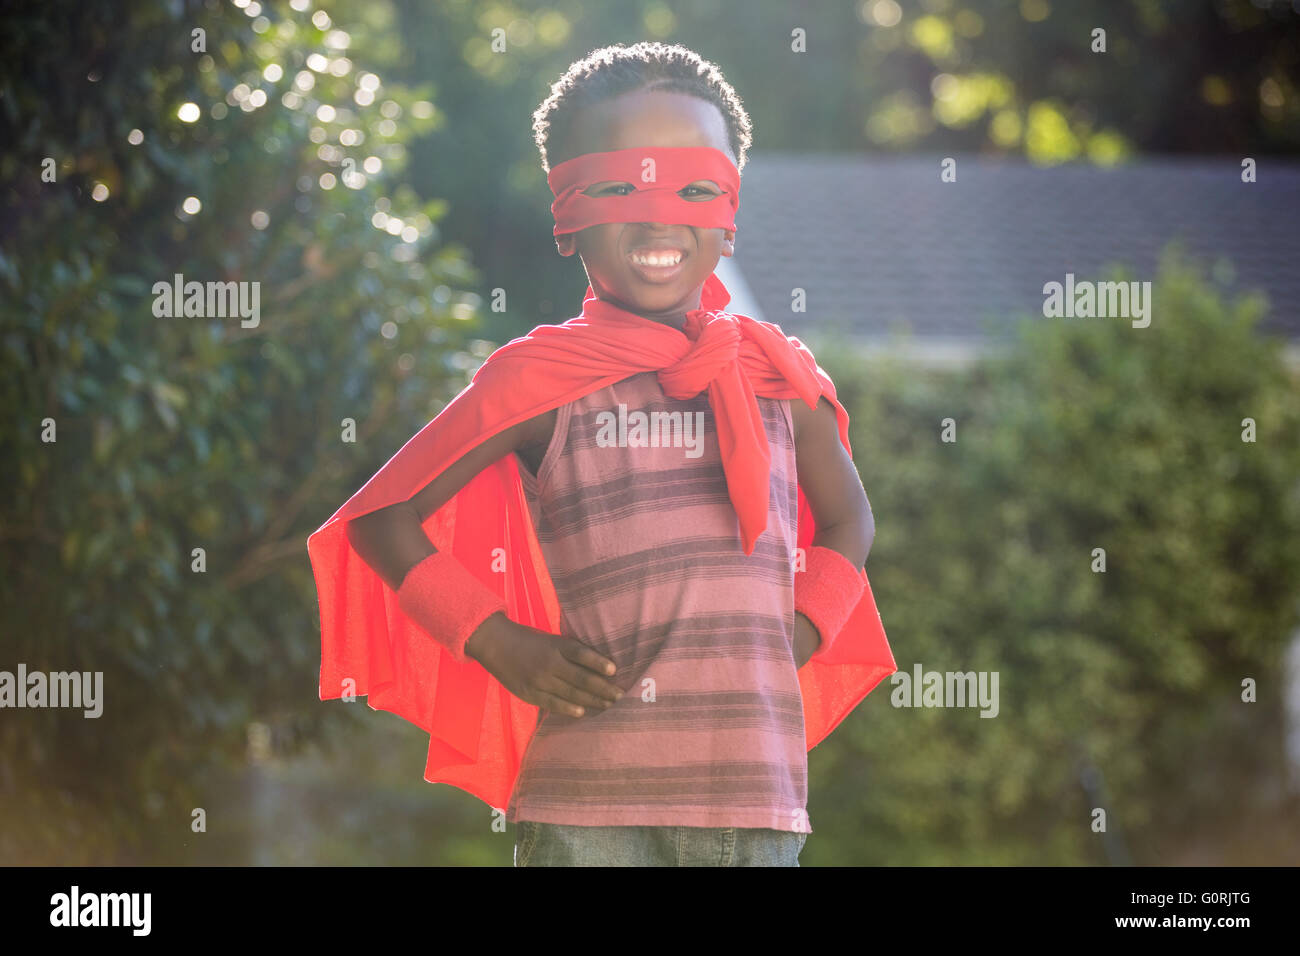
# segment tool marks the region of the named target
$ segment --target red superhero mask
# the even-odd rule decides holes
[[[740,179],[737,167],[722,151],[711,147],[638,147],[626,149],[583,154],[552,167],[547,182],[556,198],[551,207],[555,220],[554,235],[576,232],[594,225],[621,222],[663,223],[736,230],[734,219],[738,204]],[[604,182],[627,183],[635,190],[622,196],[611,191],[598,197],[583,194],[591,185]],[[709,198],[697,193],[694,198],[678,195],[688,185],[710,179],[722,192]]]

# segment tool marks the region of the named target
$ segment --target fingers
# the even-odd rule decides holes
[[[622,689],[601,674],[614,674],[615,667],[614,662],[577,641],[567,641],[558,645],[563,661],[556,667],[552,669],[552,673],[567,684],[596,698],[591,703],[607,706],[624,696]]]
[[[571,683],[561,674],[553,672],[542,676],[535,685],[538,691],[546,693],[569,704],[589,709],[605,710],[622,696],[622,690],[614,686],[602,687],[599,692],[594,692],[575,683]],[[600,678],[578,669],[580,673],[587,673],[586,679],[603,684],[607,683]]]
[[[575,717],[581,717],[590,710],[603,711],[623,696],[623,690],[601,675],[612,676],[617,668],[614,662],[575,639],[555,640],[554,649],[558,652],[534,679],[532,688],[537,706]]]
[[[540,708],[575,717],[581,717],[585,712],[584,708],[554,695],[543,691],[537,691],[533,703]]]
[[[562,661],[551,671],[557,678],[574,687],[608,703],[612,703],[623,697],[623,691],[619,686],[585,668],[567,661]]]
[[[575,640],[569,639],[558,643],[561,654],[569,661],[586,668],[596,673],[611,676],[615,673],[616,668],[613,661],[596,652],[589,647]]]

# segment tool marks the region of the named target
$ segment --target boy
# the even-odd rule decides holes
[[[682,47],[647,43],[601,49],[571,66],[533,117],[536,138],[553,192],[558,252],[581,255],[590,283],[581,316],[559,326],[542,326],[493,353],[469,386],[309,540],[322,609],[322,700],[353,690],[431,731],[426,779],[451,782],[488,801],[508,794],[507,820],[517,823],[516,865],[796,865],[807,834],[807,752],[895,667],[863,570],[874,531],[870,507],[848,452],[847,417],[812,354],[773,325],[721,312],[729,297],[712,270],[734,247],[740,169],[749,143],[749,119],[717,68]]]

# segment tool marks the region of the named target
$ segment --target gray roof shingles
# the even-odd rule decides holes
[[[1235,270],[1230,290],[1263,289],[1271,301],[1262,329],[1300,341],[1300,164],[1258,157],[1257,183],[1240,182],[1240,157],[1144,159],[1109,168],[1077,163],[1040,168],[1023,161],[958,156],[956,183],[940,182],[938,157],[883,157],[769,152],[752,154],[742,180],[735,259],[765,318],[795,336],[835,327],[857,338],[879,339],[900,326],[916,336],[978,341],[996,337],[1014,315],[1041,315],[1043,284],[1074,272],[1076,280],[1101,280],[1112,263],[1130,267],[1138,280],[1154,279],[1161,249],[1169,239],[1181,237],[1187,250],[1210,263],[1227,256]],[[807,289],[808,312],[791,313],[791,289]]]

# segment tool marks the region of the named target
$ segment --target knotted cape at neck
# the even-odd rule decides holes
[[[770,453],[756,396],[802,400],[814,409],[823,394],[836,410],[840,440],[849,454],[848,415],[836,397],[834,385],[805,346],[773,324],[723,311],[731,297],[715,274],[703,284],[700,309],[688,311],[682,331],[628,312],[586,291],[582,314],[559,325],[543,325],[495,350],[466,387],[307,539],[319,599],[322,651],[320,700],[366,695],[371,709],[391,711],[431,734],[424,780],[453,784],[499,809],[507,806],[539,709],[512,695],[474,659],[460,663],[401,611],[395,593],[349,544],[344,526],[348,520],[408,499],[476,445],[507,428],[633,375],[654,370],[666,395],[683,400],[707,392],[743,553],[750,554],[767,521]],[[559,604],[535,534],[514,454],[507,454],[477,475],[421,525],[437,550],[447,550],[504,600],[511,620],[559,635]],[[897,670],[865,572],[863,596],[832,646],[798,670],[809,750],[825,738],[882,679]],[[798,547],[808,548],[817,530],[801,487],[798,493]]]

